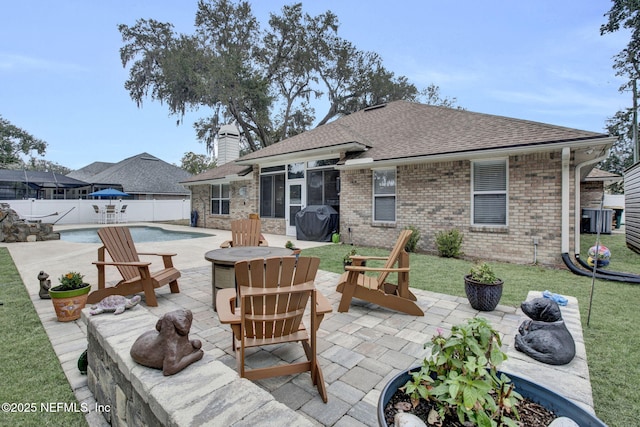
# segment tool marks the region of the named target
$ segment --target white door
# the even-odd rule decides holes
[[[286,210],[287,214],[287,228],[286,232],[288,236],[296,236],[296,232],[295,215],[305,207],[304,202],[306,200],[305,193],[305,179],[295,179],[293,180],[288,180],[287,185]]]

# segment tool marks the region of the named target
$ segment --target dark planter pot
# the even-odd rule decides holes
[[[495,284],[485,284],[471,279],[471,275],[464,276],[465,284],[465,292],[470,303],[473,308],[480,311],[491,311],[495,309],[499,302],[502,294],[503,286],[503,281],[499,279]]]
[[[582,427],[608,427],[603,422],[594,415],[575,403],[564,397],[552,391],[547,388],[507,372],[507,375],[515,386],[515,390],[523,396],[535,402],[552,411],[559,417],[566,417],[570,418]],[[398,389],[411,379],[410,373],[421,368],[416,367],[407,372],[401,372],[391,379],[384,388],[381,393],[378,403],[378,422],[381,427],[387,427],[384,414],[384,408]]]
[[[354,265],[352,261],[344,261],[343,259],[343,267]],[[365,267],[366,267],[366,261],[364,261],[359,265]],[[359,272],[362,274],[364,274],[364,272]],[[346,267],[345,270],[346,272]]]
[[[88,283],[85,287],[77,289],[62,291],[57,291],[49,288],[49,294],[55,310],[58,321],[64,322],[73,321],[79,319],[81,315],[81,310],[85,307],[91,287]]]

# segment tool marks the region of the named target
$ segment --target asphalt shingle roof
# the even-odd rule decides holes
[[[252,171],[252,166],[247,167],[247,166],[238,165],[232,162],[230,162],[208,170],[181,182],[186,183],[193,183],[218,179],[222,179],[231,175],[236,175],[243,176]]]
[[[80,180],[85,181],[114,165],[114,163],[104,162],[94,162],[80,169],[73,171],[66,175],[66,176]]]
[[[396,101],[364,109],[242,157],[242,161],[335,146],[356,142],[367,146],[368,150],[355,156],[371,158],[375,161],[448,154],[499,148],[507,148],[608,137],[604,134],[525,120],[403,101]]]
[[[178,183],[191,177],[191,174],[184,170],[147,153],[142,153],[123,160],[86,179],[90,184],[117,184],[122,185],[124,191],[130,194],[190,194],[188,190]]]

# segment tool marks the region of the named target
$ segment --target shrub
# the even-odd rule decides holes
[[[463,236],[457,229],[453,229],[446,231],[439,231],[436,235],[436,244],[439,254],[439,256],[449,258],[457,258],[463,255],[461,248]]]
[[[413,230],[412,231],[412,233],[404,249],[408,252],[416,252],[417,246],[419,241],[421,237],[421,234],[419,230],[414,226],[409,225],[411,226],[406,226],[405,229]]]

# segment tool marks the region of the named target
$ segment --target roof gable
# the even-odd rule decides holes
[[[204,181],[223,180],[232,176],[244,176],[252,171],[252,167],[243,166],[231,162],[212,168],[192,177],[180,182],[187,184],[201,183]]]

